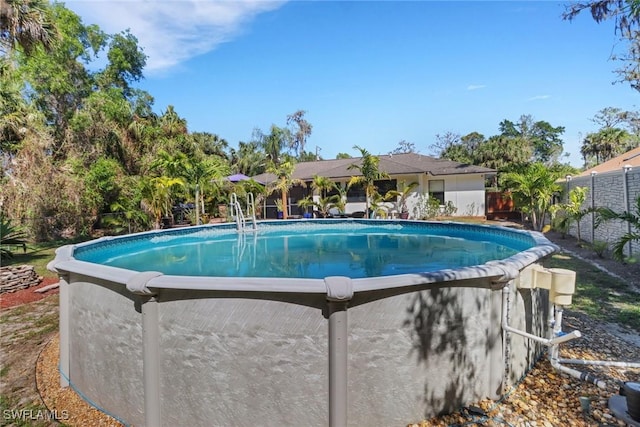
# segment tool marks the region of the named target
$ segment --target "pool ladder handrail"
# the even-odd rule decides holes
[[[231,198],[230,207],[231,205],[231,215],[235,220],[238,232],[243,232],[247,231],[246,224],[246,218],[239,203],[236,193],[232,193]],[[254,232],[257,231],[257,226],[255,213],[255,209],[254,198],[252,193],[247,193],[247,213],[252,221],[252,226],[249,230]]]

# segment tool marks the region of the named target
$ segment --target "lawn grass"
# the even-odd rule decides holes
[[[555,254],[542,261],[543,266],[549,268],[561,268],[576,271],[576,292],[573,297],[573,303],[569,308],[586,314],[595,319],[620,324],[632,328],[640,333],[640,294],[634,292],[622,281],[602,271],[591,264],[575,258],[566,254]]]
[[[55,258],[55,250],[60,247],[69,244],[77,243],[86,239],[64,241],[57,241],[33,244],[27,244],[25,253],[22,248],[12,249],[13,257],[9,259],[2,259],[2,266],[19,265],[30,265],[34,266],[36,273],[43,277],[57,278],[56,273],[47,270],[47,264]]]

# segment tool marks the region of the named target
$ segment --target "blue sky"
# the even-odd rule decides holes
[[[162,113],[170,104],[187,120],[189,130],[216,133],[236,148],[238,141],[250,141],[254,127],[267,133],[271,125],[285,126],[287,115],[302,109],[314,129],[305,149],[329,159],[341,152],[358,155],[353,145],[365,146],[372,154],[387,154],[402,140],[414,143],[421,154],[430,154],[436,135],[450,131],[464,135],[476,130],[488,137],[499,133],[498,126],[504,118],[515,122],[523,113],[567,129],[563,136],[569,163],[581,167],[580,147],[583,136],[598,129],[591,119],[605,106],[637,111],[640,95],[625,83],[613,84],[619,64],[609,58],[613,51],[625,52],[614,32],[613,21],[597,24],[586,14],[571,22],[561,20],[566,2],[542,1],[459,2],[411,1],[304,1],[130,0],[126,1],[72,0],[65,5],[80,15],[86,25],[95,23],[111,34],[129,28],[149,56],[144,79],[137,85],[155,96],[155,112]]]

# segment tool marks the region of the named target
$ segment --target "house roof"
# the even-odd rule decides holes
[[[623,167],[627,165],[638,168],[640,167],[640,146],[639,146],[623,154],[584,171],[577,176],[590,176],[592,172],[602,173],[614,171],[620,171]]]
[[[450,161],[413,153],[405,153],[407,154],[379,155],[379,170],[391,176],[396,175],[418,174],[425,173],[434,176],[470,174],[493,174],[497,172],[493,169]],[[356,168],[348,169],[353,164],[361,164],[362,157],[354,158],[315,161],[296,163],[292,178],[308,181],[317,175],[332,179],[347,179],[361,174]],[[276,178],[274,174],[264,173],[253,177],[258,182],[273,182]]]

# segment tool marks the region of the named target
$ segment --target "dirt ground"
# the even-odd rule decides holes
[[[58,293],[51,295],[38,295],[38,301],[25,303],[0,310],[0,390],[2,415],[0,426],[43,426],[58,425],[55,421],[47,420],[46,409],[41,399],[36,386],[35,366],[39,355],[52,338],[58,334]],[[25,289],[16,293],[20,293],[23,301],[29,301],[32,297],[33,289]],[[12,294],[11,298],[15,302],[18,296]],[[4,295],[0,299],[4,300]]]

